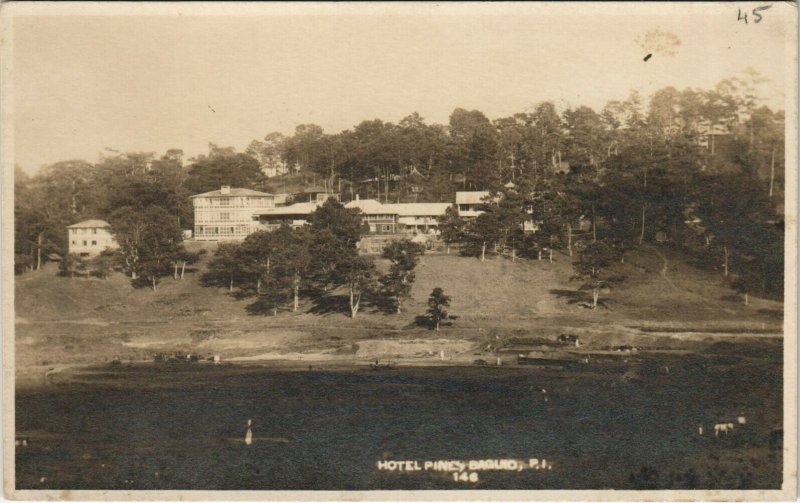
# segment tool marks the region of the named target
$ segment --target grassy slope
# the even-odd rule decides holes
[[[653,248],[630,254],[625,263],[614,267],[628,279],[621,287],[602,295],[607,307],[592,312],[573,303],[578,284],[571,282],[571,258],[557,254],[554,263],[494,258],[482,263],[475,258],[435,255],[423,257],[418,268],[416,283],[401,315],[387,315],[369,306],[352,321],[342,313],[311,314],[312,301],[304,301],[300,313],[282,312],[278,317],[249,315],[245,308],[251,301],[235,299],[222,289],[200,287],[199,275],[208,257],[181,282],[166,277],[155,292],[131,287],[127,278],[117,274],[106,280],[59,278],[53,265],[43,271],[16,277],[17,361],[20,366],[84,361],[119,355],[145,358],[156,350],[181,349],[237,355],[258,354],[267,351],[292,352],[289,358],[310,350],[350,353],[361,340],[362,351],[375,343],[366,339],[397,338],[438,339],[444,337],[481,341],[512,336],[552,336],[562,330],[626,335],[625,342],[640,336],[626,327],[643,325],[658,326],[753,328],[780,328],[781,304],[755,299],[745,307],[724,284],[720,275],[696,270],[683,263],[678,252]],[[459,318],[437,335],[413,326],[414,317],[425,312],[428,293],[438,285],[453,298],[451,312]],[[418,345],[419,351],[436,350],[439,346]]]

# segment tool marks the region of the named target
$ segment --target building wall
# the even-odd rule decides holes
[[[118,245],[107,228],[68,228],[68,247],[69,253],[74,253],[84,257],[89,256],[95,256],[107,248],[118,248]]]
[[[197,197],[193,199],[195,227],[194,236],[196,240],[214,241],[219,240],[238,240],[242,239],[259,228],[258,222],[253,220],[253,215],[262,209],[275,207],[274,198],[270,196],[217,196],[213,197]]]
[[[368,224],[370,234],[388,234],[395,233],[397,229],[395,215],[385,215],[381,214],[379,215],[366,215],[363,217],[363,221]]]
[[[483,209],[478,209],[484,206],[484,203],[479,203],[475,204],[458,204],[458,213],[460,217],[476,217],[484,213]]]

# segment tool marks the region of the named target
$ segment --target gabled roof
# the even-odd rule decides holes
[[[485,200],[489,195],[489,191],[460,191],[456,193],[456,204],[482,204],[486,202]]]
[[[259,215],[268,216],[283,216],[306,215],[313,213],[320,206],[314,202],[300,202],[302,203],[297,203],[287,206],[271,208],[258,212]]]
[[[393,212],[378,201],[373,199],[364,199],[362,200],[354,200],[345,204],[345,208],[356,208],[361,210],[365,214],[392,214]]]
[[[67,226],[67,228],[103,228],[110,227],[110,225],[107,221],[98,219],[90,219]]]
[[[387,204],[383,205],[389,212],[397,214],[402,217],[405,216],[443,216],[448,208],[452,206],[450,203],[398,203],[396,204]]]
[[[221,189],[190,196],[190,198],[205,197],[234,197],[238,196],[265,197],[275,198],[274,194],[256,191],[254,190],[242,188],[230,188],[228,194],[222,194]]]

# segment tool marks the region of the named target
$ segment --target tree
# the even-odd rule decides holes
[[[286,278],[286,283],[290,285],[293,295],[293,311],[298,311],[300,291],[306,281],[311,261],[311,257],[309,253],[309,244],[312,236],[307,228],[292,229],[287,224],[274,231],[274,241],[280,244],[277,251],[275,276]]]
[[[323,230],[329,230],[341,245],[347,248],[355,250],[356,245],[361,238],[368,230],[368,226],[363,222],[360,210],[354,208],[350,209],[346,208],[340,203],[333,198],[329,198],[325,203],[314,211],[309,218],[309,222],[313,233],[315,234]]]
[[[59,265],[59,274],[63,276],[67,276],[74,278],[76,274],[79,275],[85,275],[87,270],[87,265],[85,260],[81,257],[73,253],[69,253],[63,257]]]
[[[338,277],[339,283],[345,285],[348,290],[351,318],[355,318],[359,310],[363,295],[373,291],[375,286],[375,264],[368,258],[355,255],[350,255],[342,259],[337,265],[335,274]]]
[[[614,251],[602,241],[595,241],[587,245],[583,250],[579,252],[577,261],[573,263],[574,271],[573,279],[583,280],[587,282],[580,289],[588,289],[592,291],[592,303],[591,308],[596,309],[599,299],[600,289],[606,287],[612,282],[612,278],[607,276],[607,269],[614,260]]]
[[[103,279],[107,278],[118,264],[119,263],[120,255],[116,250],[108,250],[108,249],[89,260],[88,266],[91,275]]]
[[[443,288],[435,287],[429,297],[427,314],[436,331],[439,331],[441,321],[449,318],[449,312],[446,310],[450,305],[451,298],[444,294]]]
[[[248,288],[257,295],[261,295],[265,283],[275,276],[274,272],[275,258],[281,245],[276,239],[275,233],[269,231],[261,230],[248,235],[240,245],[240,255],[243,261],[241,265],[243,275],[246,280],[241,286]]]
[[[277,131],[266,135],[263,141],[256,140],[252,141],[245,151],[246,154],[258,160],[262,170],[266,174],[272,172],[276,174],[283,174],[286,170],[286,163],[283,159],[287,140],[285,136]]]
[[[257,160],[249,155],[242,153],[234,153],[228,150],[218,148],[212,144],[210,154],[199,158],[191,165],[184,186],[192,194],[197,194],[219,189],[223,185],[245,188],[254,188],[264,181],[261,166]]]
[[[240,244],[236,243],[220,243],[208,266],[207,272],[203,275],[202,280],[205,286],[218,286],[227,288],[229,292],[233,292],[235,286],[244,280],[245,274],[244,262],[241,255]]]
[[[450,252],[450,245],[457,243],[462,242],[464,238],[465,224],[464,220],[459,216],[457,207],[454,205],[447,208],[444,215],[440,221],[438,226],[442,240],[445,242],[448,255]]]
[[[292,297],[292,285],[289,278],[285,276],[270,275],[263,280],[260,293],[258,295],[258,299],[252,308],[258,311],[262,311],[266,310],[271,311],[273,316],[277,316],[277,311],[280,306],[289,302]]]
[[[179,257],[187,256],[181,243],[182,239],[182,231],[176,219],[162,208],[156,207],[149,207],[141,214],[144,224],[138,251],[138,264],[139,274],[148,280],[154,292],[158,279],[171,273],[172,267]]]
[[[423,245],[406,240],[393,241],[386,245],[381,256],[391,262],[388,274],[381,277],[380,281],[383,287],[384,293],[393,303],[397,314],[401,313],[401,306],[404,299],[409,297],[412,285],[415,279],[414,270],[419,261],[420,256],[424,254],[425,249]]]
[[[150,206],[143,209],[128,207],[120,208],[110,216],[111,232],[120,247],[126,271],[135,283],[140,277],[145,277],[154,291],[158,278],[170,274],[174,264],[185,252],[182,246],[182,231],[176,218],[161,207]]]
[[[182,280],[184,277],[186,265],[198,262],[200,258],[206,251],[202,250],[199,252],[190,252],[182,247],[174,254],[174,267],[173,278],[177,280]]]
[[[110,230],[122,253],[126,272],[130,275],[132,280],[137,280],[139,272],[140,252],[143,242],[146,223],[142,220],[140,212],[132,208],[125,207],[117,209],[109,218],[109,222],[111,226]]]
[[[30,270],[33,270],[33,260],[30,255],[24,254],[25,255],[16,254],[14,258],[14,272],[18,275]]]
[[[453,142],[452,156],[455,169],[465,177],[465,185],[469,185],[473,189],[481,189],[498,184],[497,176],[498,172],[495,161],[499,147],[497,130],[483,113],[477,110],[468,111],[458,107],[452,113],[449,120],[451,137]]]
[[[289,166],[296,166],[303,171],[309,171],[319,173],[325,173],[327,166],[325,162],[324,133],[323,128],[314,124],[301,124],[295,127],[295,134],[284,141],[282,146],[283,154]]]
[[[486,211],[470,222],[466,225],[465,238],[465,246],[461,251],[471,256],[479,257],[482,262],[485,261],[487,247],[493,247],[499,243],[503,237],[503,226],[498,212],[494,211]],[[488,251],[492,252],[492,248]]]

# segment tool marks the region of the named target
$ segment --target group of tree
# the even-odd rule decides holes
[[[124,245],[126,266],[136,276],[135,263],[161,275],[179,252],[178,230],[192,228],[190,195],[219,188],[220,184],[259,189],[265,184],[264,169],[276,164],[344,189],[344,199],[358,195],[389,201],[452,201],[456,190],[490,190],[482,216],[464,223],[451,210],[443,221],[442,240],[482,259],[493,254],[541,258],[559,246],[572,256],[576,239],[607,242],[624,259],[624,251],[654,240],[662,232],[677,244],[703,251],[741,290],[779,295],[782,290],[783,248],[784,113],[764,106],[758,92],[760,77],[752,72],[722,81],[711,90],[662,88],[646,100],[634,91],[625,100],[611,101],[598,111],[585,106],[559,110],[552,102],[542,102],[526,111],[491,120],[478,110],[455,109],[446,124],[428,124],[415,112],[395,124],[376,119],[362,122],[340,133],[328,134],[315,124],[299,125],[292,136],[273,132],[250,144],[243,153],[211,144],[207,154],[184,162],[181,150],[170,150],[160,157],[147,153],[110,153],[95,164],[79,161],[57,162],[31,177],[15,170],[15,251],[19,271],[38,267],[49,253],[67,254],[65,226],[85,218],[109,219],[127,244],[138,242],[130,213],[153,207],[162,210],[157,222],[171,218],[175,224],[162,227],[147,244]],[[375,278],[358,259],[322,260],[311,247],[306,260],[313,285],[352,283],[353,306],[359,305],[361,286]],[[318,222],[310,238],[318,248],[338,235]],[[302,291],[307,282],[302,273],[290,289]],[[165,250],[148,255],[148,246]],[[351,251],[356,240],[341,248]],[[386,293],[397,287],[384,285]]]
[[[135,222],[142,219],[136,213],[148,210],[147,215],[154,218],[152,230],[164,223],[162,232],[172,237],[152,237],[165,246],[167,255],[174,252],[174,243],[180,243],[180,230],[193,228],[193,212],[190,195],[218,189],[223,185],[252,188],[257,187],[264,179],[259,163],[250,156],[211,144],[208,154],[186,162],[180,149],[171,149],[159,157],[152,153],[121,153],[108,150],[96,164],[80,160],[63,161],[44,167],[31,177],[17,166],[15,172],[15,249],[17,272],[40,268],[50,254],[65,256],[68,251],[66,226],[88,219],[103,219],[115,224],[125,241],[136,240],[128,232],[138,232]],[[163,257],[147,256],[146,261],[155,260],[155,269],[160,269]],[[128,248],[127,265],[136,260]]]
[[[257,231],[240,243],[221,243],[202,279],[207,286],[222,286],[242,297],[256,297],[252,309],[275,313],[283,306],[291,306],[291,311],[297,311],[302,297],[324,299],[340,288],[346,292],[348,308],[351,317],[356,317],[366,297],[382,301],[396,312],[400,312],[402,303],[409,295],[415,278],[414,270],[425,247],[407,240],[391,242],[385,249],[382,256],[390,262],[388,273],[380,275],[373,260],[358,253],[357,244],[366,231],[360,210],[346,208],[334,199],[330,199],[311,215],[309,225],[297,228],[284,225],[272,231]]]

